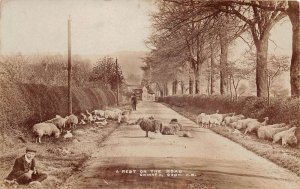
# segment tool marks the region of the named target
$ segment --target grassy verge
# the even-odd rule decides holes
[[[13,149],[2,149],[7,152],[0,155],[1,164],[0,165],[0,188],[22,188],[30,188],[30,186],[10,185],[3,183],[3,179],[8,175],[16,158],[24,154],[26,146],[33,146],[37,151],[36,159],[37,161],[37,169],[48,174],[48,178],[44,181],[42,183],[43,188],[52,189],[60,188],[72,175],[80,172],[83,168],[84,164],[94,152],[101,150],[101,143],[120,125],[115,121],[108,121],[107,126],[85,125],[78,125],[77,128],[72,131],[73,135],[73,138],[66,140],[62,138],[57,139],[44,137],[41,144],[35,144],[33,139],[29,137],[25,138],[26,143],[16,143]],[[128,109],[126,105],[120,108],[123,109]]]
[[[253,135],[233,134],[228,128],[224,127],[213,127],[209,128],[216,133],[221,135],[241,145],[247,149],[255,153],[260,156],[270,160],[276,164],[293,172],[300,176],[300,153],[299,146],[295,148],[288,147],[284,148],[278,144],[272,144],[271,142],[259,139]],[[184,106],[180,107],[163,103],[165,105],[171,108],[177,112],[188,118],[192,120],[196,120],[196,117],[199,111],[196,107],[186,107]]]

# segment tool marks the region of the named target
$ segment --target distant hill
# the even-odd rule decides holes
[[[144,65],[142,58],[146,56],[148,52],[140,51],[120,51],[122,52],[117,52],[106,55],[94,55],[96,54],[90,55],[80,55],[81,57],[90,59],[93,65],[100,58],[106,56],[110,56],[114,58],[118,58],[118,62],[120,65],[122,69],[125,79],[128,84],[140,84],[142,79],[142,75],[143,73],[140,67]]]

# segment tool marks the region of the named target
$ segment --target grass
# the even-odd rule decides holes
[[[295,173],[300,177],[300,153],[299,146],[293,148],[289,147],[285,148],[278,144],[273,144],[268,141],[259,139],[254,135],[232,134],[226,127],[219,126],[210,128],[214,132],[227,138],[241,145],[247,149],[255,153],[260,156],[265,158],[280,166],[289,170]],[[196,107],[186,107],[184,106],[180,107],[163,103],[165,105],[171,108],[177,112],[188,118],[192,120],[196,120],[196,116],[198,115],[199,111]]]

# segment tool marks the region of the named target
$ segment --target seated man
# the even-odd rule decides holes
[[[36,150],[31,148],[26,147],[26,153],[20,157],[16,159],[14,164],[13,169],[9,174],[6,179],[8,183],[13,181],[14,180],[19,184],[27,184],[31,182],[36,181],[40,182],[46,179],[47,178],[47,174],[37,172],[36,167],[36,163],[34,158],[36,154]]]

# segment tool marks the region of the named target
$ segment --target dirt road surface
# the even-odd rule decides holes
[[[73,189],[94,188],[218,188],[222,189],[249,188],[258,189],[262,188],[267,189],[295,189],[300,188],[300,179],[296,175],[249,151],[237,144],[204,128],[199,128],[195,123],[163,105],[155,102],[143,102],[138,104],[137,111],[131,114],[131,119],[135,120],[140,117],[153,115],[156,118],[162,120],[164,124],[168,124],[171,118],[177,118],[182,125],[184,130],[189,130],[193,137],[189,138],[173,135],[163,135],[152,133],[146,139],[145,134],[138,125],[127,125],[121,126],[103,143],[101,148],[96,150],[92,157],[85,165],[82,171],[68,179],[64,187]]]

